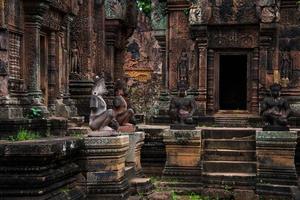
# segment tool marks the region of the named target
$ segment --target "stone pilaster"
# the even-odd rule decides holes
[[[55,105],[54,106],[56,98],[57,100],[58,92],[56,91],[59,91],[57,86],[58,74],[58,70],[56,64],[56,34],[55,32],[51,32],[49,38],[49,53],[48,60],[49,58],[48,75],[49,73],[48,82],[48,88],[49,92],[48,101],[48,107],[49,107],[51,111],[52,109]]]
[[[166,155],[167,155],[165,167],[163,173],[163,178],[172,178],[177,180],[176,183],[170,183],[173,187],[177,187],[184,191],[200,192],[202,188],[201,177],[201,147],[201,130],[169,130],[164,133],[164,141],[166,148]]]
[[[196,42],[198,50],[198,57],[197,68],[199,68],[198,75],[198,83],[199,95],[196,100],[199,102],[199,108],[201,113],[206,114],[207,110],[208,109],[212,109],[213,103],[212,98],[211,100],[208,96],[208,84],[210,85],[212,80],[208,79],[208,66],[209,62],[208,57],[208,42],[207,27],[205,26],[191,26],[190,29],[192,37]]]
[[[291,199],[293,195],[293,191],[297,188],[297,175],[294,160],[295,156],[295,152],[297,141],[297,133],[292,131],[256,131],[256,146],[257,168],[257,179],[256,190],[259,195],[269,198],[282,199]]]
[[[39,107],[41,109],[46,113],[48,112],[46,107],[43,104],[41,88],[40,71],[40,32],[41,26],[43,19],[43,15],[48,8],[48,0],[37,1],[36,0],[31,1],[24,1],[25,21],[25,52],[26,62],[25,62],[27,70],[27,86],[29,97],[31,102],[31,106]]]
[[[122,136],[104,137],[89,137],[85,138],[84,143],[84,157],[82,161],[83,166],[84,170],[84,174],[86,178],[86,186],[88,199],[128,199],[128,190],[129,188],[128,181],[125,177],[125,166],[126,154],[128,150],[129,146],[129,138],[127,134]]]

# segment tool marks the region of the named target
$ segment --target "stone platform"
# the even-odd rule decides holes
[[[54,199],[69,199],[71,200],[84,199],[85,195],[83,190],[77,185],[77,180],[81,179],[81,169],[74,158],[79,154],[80,148],[80,138],[65,137],[63,138],[48,138],[41,140],[18,142],[14,142],[0,141],[0,199],[6,200],[27,199],[37,200]]]
[[[295,195],[295,193],[298,187],[298,180],[296,168],[295,163],[295,153],[297,142],[297,132],[293,131],[257,131],[256,136],[256,145],[257,167],[257,175],[256,190],[259,195],[265,198],[280,199],[292,199]]]
[[[201,137],[201,130],[169,130],[164,133],[164,142],[166,147],[166,151],[167,157],[165,166],[163,172],[163,178],[166,180],[174,179],[177,181],[169,183],[178,190],[188,192],[200,192],[202,188],[201,175]]]

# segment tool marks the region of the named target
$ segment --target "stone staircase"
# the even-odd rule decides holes
[[[236,117],[226,116],[218,116],[216,117],[215,118],[215,124],[220,127],[249,127],[250,125],[247,118]]]
[[[229,187],[233,189],[237,188],[241,189],[244,188],[255,188],[256,170],[256,155],[255,130],[251,129],[230,129],[220,128],[216,129],[204,130],[202,134],[203,148],[204,149],[202,167],[203,177],[202,175],[203,184],[210,188],[224,188]]]

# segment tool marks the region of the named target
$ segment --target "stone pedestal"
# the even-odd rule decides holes
[[[129,137],[129,150],[126,157],[126,165],[129,166],[133,166],[135,170],[135,174],[137,175],[141,175],[142,171],[141,160],[141,148],[144,143],[145,135],[145,133],[143,132],[133,132],[131,133],[126,133]]]
[[[88,199],[92,200],[95,199],[117,199],[115,200],[123,199],[127,199],[129,194],[128,193],[129,186],[128,181],[125,177],[125,164],[126,154],[128,150],[129,144],[129,138],[126,134],[121,136],[101,137],[89,137],[85,138],[84,143],[84,156],[82,162],[84,170],[84,174],[86,178],[86,186]]]
[[[292,131],[256,131],[256,145],[257,167],[257,182],[256,189],[258,194],[267,198],[284,199],[291,199],[293,195],[293,191],[297,188],[297,176],[294,159],[295,157],[295,150],[297,142],[297,133]]]
[[[201,167],[200,163],[201,159],[201,130],[169,130],[164,133],[164,142],[166,147],[166,151],[167,157],[165,167],[163,173],[163,178],[174,180],[170,182],[172,186],[187,192],[188,191],[192,191],[197,192],[201,191],[202,184],[201,183]]]
[[[80,142],[79,138],[65,137],[63,138],[50,138],[32,141],[12,142],[4,141],[0,141],[0,199],[6,200],[23,199],[41,200],[50,199],[66,199],[73,200],[84,199],[85,195],[81,189],[77,186],[77,182],[81,177],[80,172],[81,170],[79,166],[75,163],[73,158],[79,154]]]

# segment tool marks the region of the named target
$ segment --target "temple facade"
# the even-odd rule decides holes
[[[235,0],[203,0],[199,1],[169,0],[165,3],[156,2],[159,6],[164,6],[167,12],[155,14],[155,22],[158,41],[166,41],[165,55],[165,63],[163,76],[164,88],[172,92],[177,91],[179,86],[183,85],[190,93],[195,95],[201,115],[210,116],[233,114],[259,116],[259,104],[272,82],[280,83],[283,87],[283,95],[287,97],[294,108],[298,107],[300,89],[299,80],[299,35],[299,8],[296,0],[257,0],[253,1]]]

